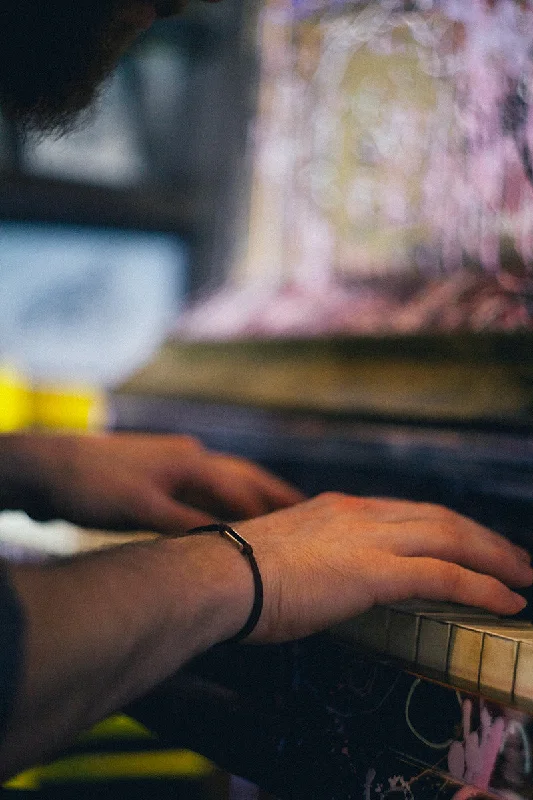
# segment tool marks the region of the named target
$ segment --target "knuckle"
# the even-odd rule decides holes
[[[245,458],[240,456],[215,453],[213,457],[215,464],[226,471],[226,476],[231,475],[242,480],[257,477],[260,473],[260,468]]]
[[[443,505],[435,504],[428,504],[433,526],[443,535],[454,544],[459,545],[464,541],[464,518],[459,514]]]
[[[457,594],[463,585],[464,573],[461,567],[454,563],[442,561],[441,562],[437,562],[436,569],[438,577],[444,587],[453,595]]]
[[[204,449],[202,444],[199,439],[191,435],[180,435],[179,440],[180,444],[184,449],[192,451],[200,451]]]
[[[455,524],[456,521],[460,518],[458,514],[442,504],[426,503],[424,505],[427,511],[430,516],[445,523]]]
[[[256,471],[260,472],[262,471],[260,467],[246,457],[238,455],[232,455],[231,458],[235,464],[243,469]]]
[[[453,519],[440,523],[442,533],[454,548],[460,548],[464,544],[465,538],[462,528]]]
[[[345,502],[348,497],[349,496],[345,494],[340,492],[330,491],[326,491],[328,492],[323,492],[317,496],[316,500],[322,505],[329,506],[333,506],[337,505],[341,502]]]

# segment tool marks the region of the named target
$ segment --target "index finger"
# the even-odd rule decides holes
[[[527,586],[533,581],[533,571],[531,567],[529,554],[502,536],[470,519],[443,508],[430,517],[410,521],[408,536],[403,526],[389,524],[389,543],[396,555],[411,556],[430,556],[445,561],[454,562],[498,578],[513,586]]]
[[[454,563],[426,557],[394,557],[396,562],[385,585],[375,600],[379,604],[418,598],[458,603],[482,608],[496,614],[509,615],[516,614],[526,606],[525,599],[510,589],[495,577],[477,572]]]

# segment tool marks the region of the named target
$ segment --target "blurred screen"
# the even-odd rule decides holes
[[[180,239],[173,235],[101,228],[91,228],[45,224],[1,222],[0,230],[0,360],[15,365],[33,379],[78,381],[100,386],[111,386],[147,361],[164,338],[182,305],[187,268],[187,253]]]

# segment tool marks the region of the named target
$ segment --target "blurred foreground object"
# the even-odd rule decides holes
[[[47,384],[38,382],[33,384],[25,373],[6,362],[0,366],[0,433],[5,433],[32,428],[50,430],[88,432],[102,431],[109,422],[107,401],[103,391],[89,385],[61,383]]]

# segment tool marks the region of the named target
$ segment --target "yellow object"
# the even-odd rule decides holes
[[[120,753],[96,753],[71,755],[50,764],[34,768],[25,772],[4,784],[4,788],[11,789],[37,790],[43,785],[62,782],[100,781],[117,779],[182,778],[199,780],[211,774],[214,768],[210,761],[199,755],[186,750],[151,751]]]
[[[93,432],[104,429],[107,420],[107,410],[104,394],[93,387],[81,385],[41,383],[33,386],[26,376],[19,370],[8,362],[0,363],[0,434],[32,427],[37,428],[68,431],[88,431]]]
[[[22,373],[9,364],[0,365],[0,434],[24,428],[31,424],[32,418],[32,402],[30,388]]]
[[[95,725],[87,732],[78,737],[77,742],[98,739],[100,740],[105,739],[153,739],[157,737],[145,726],[136,720],[124,714],[114,714]]]
[[[36,767],[19,774],[2,785],[2,788],[13,790],[22,790],[26,791],[31,790],[35,791],[39,790],[41,783],[40,779],[41,773],[40,768]]]
[[[202,756],[187,750],[177,749],[173,750],[142,750],[137,752],[73,754],[46,765],[37,766],[16,776],[3,785],[3,788],[13,790],[38,791],[42,786],[50,783],[145,778],[143,779],[176,778],[198,780],[210,775],[214,768],[211,762]],[[156,738],[150,730],[134,719],[124,714],[115,714],[102,721],[78,738],[78,743],[89,742],[93,745],[98,740],[152,740]]]
[[[105,426],[106,418],[106,406],[103,394],[93,388],[81,386],[68,386],[41,384],[34,388],[32,395],[33,403],[33,424],[40,428],[58,430],[89,431],[93,432],[100,430]]]

